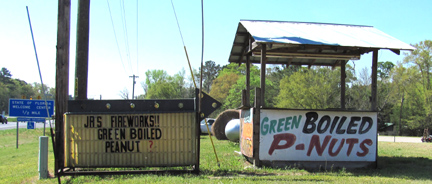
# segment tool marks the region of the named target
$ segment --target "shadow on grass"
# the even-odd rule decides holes
[[[363,175],[372,176],[376,176],[394,178],[400,178],[422,180],[432,180],[432,160],[428,158],[420,157],[387,157],[378,157],[378,169],[358,169],[351,171],[354,175],[362,176]]]

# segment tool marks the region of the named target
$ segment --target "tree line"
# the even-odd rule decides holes
[[[384,128],[387,122],[395,124],[398,134],[413,135],[421,135],[424,128],[432,129],[432,86],[431,82],[432,72],[432,40],[426,40],[413,45],[417,49],[405,56],[403,61],[394,62],[388,61],[378,61],[378,118],[379,128]],[[312,67],[273,65],[269,65],[266,69],[266,90],[265,99],[267,107],[302,109],[325,109],[340,108],[340,68],[322,67]],[[203,67],[202,81],[203,91],[209,94],[224,105],[210,116],[216,117],[218,113],[224,110],[238,108],[241,104],[241,91],[245,89],[246,75],[246,64],[229,64],[222,66],[216,65],[214,61],[206,61]],[[165,70],[146,70],[146,80],[140,84],[144,90],[144,94],[138,95],[135,99],[162,99],[195,98],[195,85],[200,86],[200,68],[192,70],[193,75],[187,75],[184,69],[171,76]],[[370,69],[364,68],[357,71],[350,61],[346,67],[346,82],[345,107],[350,110],[371,110],[371,78]],[[12,73],[3,67],[0,72],[0,110],[7,110],[9,98],[35,97],[40,95],[47,94],[49,99],[55,99],[55,89],[45,86],[45,92],[42,92],[41,85],[37,83],[29,84],[24,81],[12,78]],[[251,96],[249,100],[252,105],[256,89],[260,84],[260,67],[251,64],[250,71]],[[122,90],[119,95],[125,99],[129,98],[128,90]]]
[[[0,71],[0,112],[5,111],[8,115],[9,99],[36,99],[39,97],[43,99],[45,93],[48,100],[55,100],[55,88],[51,88],[45,85],[44,86],[44,92],[42,89],[42,85],[39,83],[34,83],[30,84],[22,80],[12,78],[12,74],[7,68],[3,67]]]

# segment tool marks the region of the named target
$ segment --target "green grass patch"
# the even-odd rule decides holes
[[[9,117],[7,118],[8,122],[17,122],[17,117]]]
[[[291,182],[298,183],[315,183],[319,182],[334,183],[432,183],[432,144],[426,143],[405,143],[379,142],[378,169],[334,170],[312,172],[296,168],[277,169],[269,168],[255,168],[240,155],[234,152],[240,150],[237,143],[213,139],[220,162],[219,168],[208,136],[201,136],[200,175],[168,173],[162,174],[122,175],[62,177],[62,182],[67,183],[181,183],[283,183]],[[1,139],[0,146],[0,183],[57,183],[57,179],[53,178],[44,180],[38,180],[38,137],[43,134],[42,129],[31,130],[19,129],[19,148],[16,150],[16,130],[0,130]],[[54,160],[50,139],[49,158],[49,170],[51,175],[53,174]],[[123,170],[121,168],[102,170]]]

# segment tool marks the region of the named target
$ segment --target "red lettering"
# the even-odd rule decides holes
[[[278,149],[286,149],[290,147],[294,144],[296,140],[296,136],[294,134],[288,133],[281,133],[283,134],[278,134],[274,135],[274,139],[270,147],[269,152],[268,150],[269,155],[272,155],[275,150]],[[278,144],[282,141],[286,141],[286,143],[282,145],[280,145]]]
[[[347,152],[347,156],[348,156],[350,155],[352,150],[354,146],[354,144],[357,144],[359,142],[357,138],[348,138],[350,139],[346,139],[346,143],[350,145],[349,146]]]
[[[329,155],[333,157],[338,155],[342,148],[345,142],[345,139],[342,139],[340,144],[339,145],[339,146],[335,152],[333,152],[333,149],[338,140],[339,139],[332,139],[332,140],[330,144],[328,152],[329,152]]]
[[[324,140],[322,145],[320,145],[319,135],[313,135],[310,142],[307,154],[307,156],[310,156],[314,146],[319,156],[322,156],[322,154],[324,150],[329,142],[331,138],[331,136],[329,135],[326,136]]]
[[[369,149],[364,145],[366,144],[370,146],[372,145],[372,140],[370,139],[366,139],[360,143],[360,148],[362,149],[363,153],[357,152],[356,155],[360,157],[363,157],[369,153]]]

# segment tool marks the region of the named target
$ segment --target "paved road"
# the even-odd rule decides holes
[[[12,129],[16,129],[17,125],[17,123],[15,122],[8,122],[8,124],[1,124],[0,122],[0,130]],[[19,124],[19,128],[23,128],[26,129],[27,127],[27,123],[21,122]],[[38,123],[34,123],[36,124],[36,128],[43,128],[44,124],[40,122]],[[49,121],[46,121],[46,128],[49,128],[50,124],[49,126]],[[54,124],[53,125],[54,127]]]

